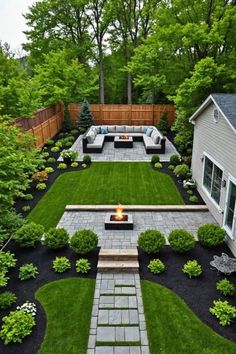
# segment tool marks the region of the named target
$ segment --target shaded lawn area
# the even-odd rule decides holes
[[[42,224],[47,228],[56,226],[60,219],[67,204],[92,204],[96,205],[103,204],[108,204],[115,205],[119,203],[130,205],[134,204],[157,205],[179,205],[184,204],[183,200],[171,177],[164,173],[155,171],[151,168],[149,163],[143,162],[139,163],[115,162],[101,162],[97,163],[92,163],[91,167],[83,171],[65,173],[58,177],[56,181],[28,216],[29,220]]]
[[[91,316],[95,283],[95,279],[83,279],[69,278],[50,283],[40,288],[36,293],[36,299],[42,304],[47,316],[47,325],[45,338],[40,349],[39,354],[63,354],[67,353],[74,354],[86,354],[87,348]]]
[[[170,290],[158,284],[147,281],[141,281],[141,285],[143,298],[144,308],[147,327],[150,350],[150,354],[177,354],[175,353],[187,354],[191,352],[193,354],[232,354],[236,353],[236,345],[228,340],[215,333],[212,329],[203,323],[190,309],[182,299]]]

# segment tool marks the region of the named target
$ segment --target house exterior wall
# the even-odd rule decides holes
[[[229,177],[233,177],[236,181],[236,134],[230,126],[224,117],[220,113],[220,120],[216,123],[213,119],[213,112],[216,107],[213,102],[195,119],[192,164],[192,169],[193,177],[197,183],[197,188],[200,194],[207,205],[210,211],[218,223],[223,227],[224,221],[224,213],[227,194],[227,189],[229,182]],[[225,187],[221,186],[221,193],[219,207],[211,198],[203,185],[203,177],[204,163],[202,158],[205,154],[223,170],[222,180],[225,180],[227,183]],[[227,242],[230,248],[236,256],[236,227],[234,227],[233,236],[232,234],[233,239],[228,236],[227,238]]]

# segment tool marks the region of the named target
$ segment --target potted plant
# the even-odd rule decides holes
[[[77,151],[69,150],[65,150],[61,153],[61,157],[62,157],[64,162],[67,164],[71,164],[72,161],[75,161],[78,155],[78,152]]]

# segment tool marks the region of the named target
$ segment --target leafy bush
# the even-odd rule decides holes
[[[165,244],[165,238],[161,232],[157,230],[148,229],[140,234],[138,238],[138,244],[140,248],[144,251],[148,253],[158,253],[160,250]]]
[[[161,163],[155,163],[154,167],[158,169],[161,169],[163,167]]]
[[[236,319],[236,307],[229,304],[228,301],[214,300],[213,303],[214,306],[209,309],[209,312],[213,315],[219,320],[220,325],[225,326],[230,324],[235,317]]]
[[[71,165],[71,167],[76,168],[77,168],[79,164],[77,163],[79,162],[72,162]]]
[[[181,160],[180,161],[180,156],[177,154],[173,154],[172,156],[171,154],[170,160],[170,164],[176,166],[180,164]]]
[[[226,233],[219,225],[213,224],[206,224],[199,227],[197,233],[199,241],[203,246],[212,247],[214,247],[223,244],[225,237]]]
[[[63,147],[63,141],[62,140],[58,140],[55,144],[55,146],[59,148],[59,149]]]
[[[76,129],[72,129],[71,131],[71,135],[72,134],[74,135],[78,133],[78,130]]]
[[[36,185],[36,189],[39,190],[45,190],[47,186],[46,185],[45,183],[39,183]]]
[[[48,158],[47,162],[48,164],[52,164],[56,162],[56,159],[53,157],[49,157],[51,158]]]
[[[164,271],[165,267],[164,263],[159,259],[154,259],[151,261],[150,262],[148,266],[148,269],[154,274],[158,274]]]
[[[26,221],[18,214],[12,211],[7,211],[1,214],[0,233],[0,245],[2,246],[6,240],[22,226],[24,225]]]
[[[87,128],[83,127],[79,127],[79,130],[80,134],[84,134],[86,132]]]
[[[28,201],[33,200],[33,195],[31,194],[25,194],[23,197],[24,200]]]
[[[198,197],[194,195],[193,195],[189,197],[190,202],[195,203],[199,202],[198,201]]]
[[[187,194],[192,195],[193,195],[193,191],[190,189],[188,189],[187,192]]]
[[[44,157],[44,159],[48,157],[49,157],[49,153],[47,152],[42,152],[41,155],[43,159]]]
[[[57,167],[59,169],[66,169],[67,168],[67,164],[63,163],[59,163]]]
[[[83,163],[87,164],[91,162],[91,156],[89,155],[85,155],[83,158]]]
[[[72,145],[71,141],[65,140],[64,145],[66,147],[71,147]]]
[[[57,146],[51,148],[51,152],[55,153],[59,151],[61,149]]]
[[[235,292],[235,287],[228,279],[224,278],[225,279],[219,280],[216,284],[216,289],[220,291],[224,296],[231,295],[233,295]]]
[[[154,164],[158,163],[160,160],[160,159],[159,155],[153,155],[151,159],[151,163]]]
[[[69,158],[72,160],[70,161],[74,161],[76,160],[78,156],[78,152],[77,151],[69,150],[64,150],[63,152],[62,150],[61,157],[64,159]]]
[[[67,231],[63,228],[51,228],[45,233],[44,238],[44,239],[42,242],[43,245],[48,247],[51,249],[59,249],[64,247],[68,245],[69,239],[69,235]]]
[[[45,143],[45,145],[49,146],[54,144],[54,140],[50,139],[48,139]]]
[[[15,267],[17,259],[16,261],[16,259],[14,253],[9,252],[11,251],[3,252],[5,251],[0,251],[0,272],[4,271],[8,271],[9,268],[11,268]]]
[[[27,280],[31,278],[35,278],[37,274],[39,274],[37,266],[34,266],[33,263],[29,263],[27,264],[23,264],[19,269],[19,279],[22,280]]]
[[[46,171],[40,171],[36,172],[32,177],[32,180],[36,182],[44,182],[48,180],[48,175]]]
[[[70,245],[73,251],[74,251],[79,254],[84,254],[88,253],[96,248],[98,243],[98,236],[91,230],[78,230],[71,238]]]
[[[167,112],[165,111],[161,113],[160,120],[157,126],[158,129],[165,136],[169,129],[169,126]]]
[[[170,164],[169,166],[168,164],[168,169],[172,171],[174,171],[175,167],[174,165]]]
[[[27,212],[31,210],[31,207],[28,205],[24,206],[23,205],[22,210],[25,212]]]
[[[22,339],[26,337],[27,335],[31,334],[32,330],[36,323],[34,317],[31,313],[27,313],[26,314],[24,310],[16,310],[18,311],[9,312],[11,313],[7,316],[3,317],[2,321],[3,321],[2,329],[0,332],[0,337],[3,341],[5,345],[11,343],[11,342],[16,343],[22,343]]]
[[[68,258],[64,257],[56,257],[54,261],[53,262],[53,269],[58,273],[62,273],[71,268],[71,264]]]
[[[190,172],[190,171],[189,167],[185,164],[180,164],[182,165],[177,165],[174,170],[174,174],[183,180],[186,179]]]
[[[81,166],[84,168],[88,167],[87,166],[84,162]]]
[[[81,273],[89,273],[87,272],[91,269],[91,265],[90,263],[87,259],[82,258],[76,261],[76,272]]]
[[[22,247],[33,247],[35,246],[35,242],[40,240],[42,238],[44,231],[44,227],[41,225],[31,222],[29,223],[24,225],[18,230],[16,232],[13,236],[13,239]]]
[[[11,305],[15,303],[17,299],[16,295],[12,292],[10,291],[6,291],[0,294],[0,309],[3,310],[7,309],[11,307]]]
[[[54,172],[54,169],[51,167],[46,167],[45,170],[46,173],[49,174]]]
[[[183,229],[175,229],[171,231],[168,238],[170,245],[173,250],[177,252],[185,252],[190,250],[194,248],[195,244],[195,240],[192,234]]]
[[[4,270],[0,272],[0,287],[4,287],[8,285],[7,284],[9,279],[10,278],[6,276],[7,270]]]
[[[201,265],[195,260],[190,260],[185,264],[184,265],[182,271],[190,277],[188,278],[196,277],[202,274],[202,272]]]

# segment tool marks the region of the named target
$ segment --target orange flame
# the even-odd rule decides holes
[[[116,210],[115,217],[116,220],[122,220],[123,218],[123,208],[121,204],[119,204]]]

